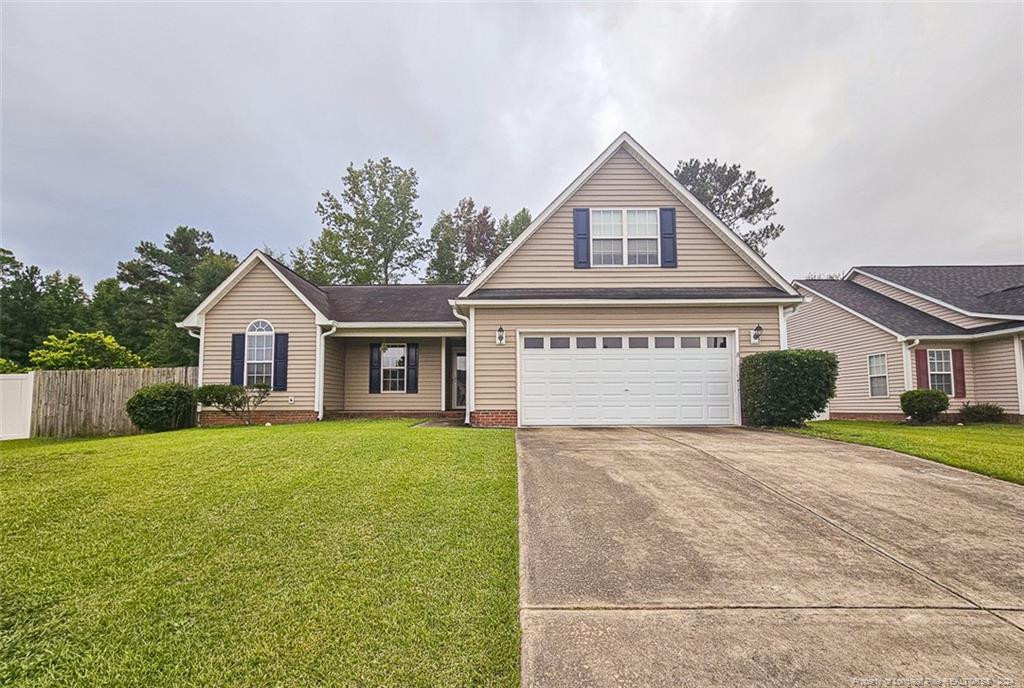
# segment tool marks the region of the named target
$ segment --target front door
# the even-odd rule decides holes
[[[452,350],[453,357],[452,376],[450,387],[451,393],[451,407],[457,409],[464,409],[466,405],[467,375],[467,359],[465,347],[454,347]]]

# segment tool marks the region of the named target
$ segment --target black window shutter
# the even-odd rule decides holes
[[[282,391],[287,389],[288,347],[288,333],[275,334],[274,342],[273,369],[273,380],[272,389],[278,391]]]
[[[406,375],[406,393],[418,393],[418,375],[419,347],[419,343],[408,343],[407,348]]]
[[[661,267],[666,268],[672,268],[677,267],[677,247],[676,212],[675,208],[661,208],[659,213],[660,217],[660,233]]]
[[[231,385],[243,385],[245,380],[245,339],[246,335],[243,333],[232,334],[231,356],[230,377]]]
[[[369,393],[378,395],[381,391],[381,342],[370,342],[369,367]]]
[[[589,223],[590,217],[588,208],[573,208],[573,238],[574,260],[574,268],[579,269],[586,269],[590,267],[590,230]]]

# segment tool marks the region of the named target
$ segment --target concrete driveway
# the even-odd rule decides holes
[[[522,663],[523,686],[886,685],[887,678],[910,677],[934,682],[907,685],[959,685],[953,678],[991,680],[978,685],[1024,685],[1024,488],[889,451],[786,435],[738,429],[616,428],[552,428],[519,430]]]

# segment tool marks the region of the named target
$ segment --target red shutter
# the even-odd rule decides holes
[[[966,397],[964,366],[964,357],[963,350],[955,348],[952,352],[952,360],[954,391],[954,398],[961,398]]]
[[[916,371],[917,389],[930,389],[928,371],[928,358],[926,349],[915,349]]]

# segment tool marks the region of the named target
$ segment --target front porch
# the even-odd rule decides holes
[[[354,335],[350,332],[339,332],[324,339],[323,364],[323,418],[335,418],[353,416],[388,416],[401,415],[461,417],[465,413],[466,395],[466,339],[459,331],[458,336],[426,336],[416,333],[396,331]]]

